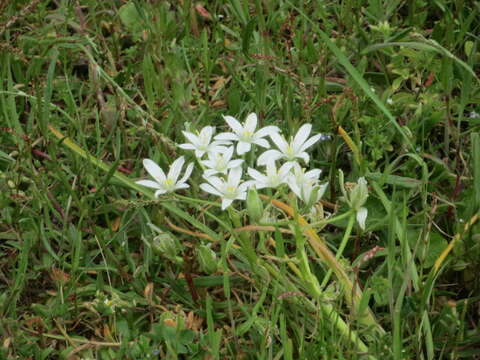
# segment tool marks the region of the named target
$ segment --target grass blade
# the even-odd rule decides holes
[[[53,134],[66,146],[77,154],[101,169],[108,173],[111,171],[111,167],[88,153],[76,144],[70,139],[66,137],[58,130],[50,125],[48,127]],[[159,202],[160,206],[182,218],[213,238],[219,240],[219,235],[184,211],[172,204],[164,202]],[[112,176],[126,187],[141,193],[148,197],[151,201],[155,199],[154,194],[150,191],[136,183],[124,175],[117,171],[115,171]]]

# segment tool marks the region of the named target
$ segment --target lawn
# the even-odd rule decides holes
[[[0,359],[426,359],[480,359],[480,21],[480,5],[474,1],[375,0],[311,1],[277,0],[148,1],[40,0],[3,0],[0,11]]]

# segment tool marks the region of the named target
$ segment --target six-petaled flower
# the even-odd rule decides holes
[[[179,145],[180,148],[188,150],[195,150],[195,157],[200,158],[206,153],[213,152],[217,151],[220,145],[229,145],[231,141],[211,141],[215,129],[211,126],[205,126],[197,135],[187,131],[182,132],[189,142]]]
[[[294,138],[287,142],[283,136],[275,132],[270,134],[270,137],[277,147],[279,149],[268,150],[259,156],[257,163],[259,165],[266,165],[267,161],[284,159],[293,163],[297,159],[303,159],[307,164],[309,161],[309,156],[305,150],[313,145],[320,140],[323,136],[322,134],[318,134],[309,138],[310,133],[312,128],[312,124],[304,124],[298,131]]]
[[[251,145],[255,144],[268,149],[270,145],[264,137],[273,133],[279,133],[279,128],[275,126],[267,126],[255,132],[257,125],[257,116],[254,112],[247,116],[246,123],[242,125],[238,120],[231,116],[224,116],[225,120],[233,131],[234,132],[226,132],[218,134],[215,139],[219,141],[237,141],[237,152],[240,156],[251,150]]]
[[[204,178],[209,182],[207,183],[203,183],[199,186],[204,191],[220,197],[222,201],[222,210],[223,210],[230,206],[234,200],[246,200],[248,187],[251,185],[251,181],[241,182],[242,172],[242,167],[232,168],[228,173],[228,176],[226,180],[222,178],[214,176]]]
[[[175,160],[171,165],[167,176],[165,173],[155,162],[149,159],[143,159],[143,165],[147,171],[154,180],[142,180],[136,181],[137,184],[156,189],[155,194],[156,198],[160,195],[182,189],[188,188],[190,186],[186,183],[192,172],[194,164],[190,163],[187,167],[183,177],[179,181],[178,178],[185,162],[184,156],[182,156]]]

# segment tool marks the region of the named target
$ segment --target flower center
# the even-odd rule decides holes
[[[270,186],[274,187],[278,186],[281,182],[281,180],[278,174],[274,174],[268,178],[268,182]]]
[[[171,189],[174,184],[174,181],[171,179],[167,179],[169,178],[165,179],[163,183],[164,183],[165,188],[169,189],[170,187]]]
[[[215,170],[219,171],[223,171],[226,170],[226,166],[227,164],[223,156],[220,156],[217,158]]]
[[[224,195],[224,197],[228,199],[234,200],[236,198],[237,194],[237,188],[233,186],[227,186]]]
[[[285,153],[289,159],[291,159],[295,157],[294,151],[292,146],[290,144],[286,146]]]
[[[198,148],[200,150],[207,151],[209,146],[210,139],[209,137],[200,135],[199,137],[199,141]]]
[[[249,131],[245,131],[242,133],[241,140],[246,142],[250,142],[252,137],[253,133]]]

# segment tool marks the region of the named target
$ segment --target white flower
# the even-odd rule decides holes
[[[388,103],[386,104],[393,105],[394,102],[392,98],[387,98],[386,102]]]
[[[204,173],[204,177],[209,177],[217,173],[226,174],[228,170],[232,168],[239,167],[243,161],[242,159],[231,160],[233,154],[234,148],[233,146],[227,148],[222,146],[218,146],[215,150],[215,152],[208,152],[208,160],[201,161],[202,164],[208,168]]]
[[[292,191],[299,198],[305,203],[312,206],[317,202],[318,202],[325,192],[328,185],[328,183],[319,185],[319,177],[321,173],[321,169],[314,169],[306,172],[298,163],[294,163],[294,171],[287,178],[287,183]]]
[[[368,209],[363,206],[366,202],[369,196],[368,191],[368,185],[366,180],[364,177],[360,177],[357,181],[357,183],[350,186],[348,190],[345,188],[343,171],[339,170],[340,189],[343,195],[343,200],[348,204],[350,208],[356,212],[356,218],[358,223],[362,230],[365,230],[365,225],[368,214]]]
[[[235,200],[246,200],[248,187],[251,185],[251,181],[248,181],[241,183],[242,171],[242,167],[236,167],[229,171],[227,180],[213,176],[205,178],[209,183],[201,183],[200,188],[205,191],[212,194],[221,197],[222,201],[222,210],[226,209]]]
[[[266,175],[263,174],[256,170],[252,168],[248,168],[248,174],[254,179],[253,183],[257,189],[268,188],[275,188],[284,183],[286,183],[287,176],[294,164],[290,162],[283,164],[278,171],[276,166],[275,161],[269,161],[266,165]]]
[[[207,126],[202,129],[198,135],[186,131],[182,131],[183,135],[191,142],[179,145],[180,148],[188,150],[195,150],[195,156],[200,159],[205,153],[212,152],[216,151],[219,145],[228,145],[231,143],[228,141],[213,141],[211,142],[214,129],[212,126]]]
[[[318,134],[308,139],[312,128],[312,124],[304,124],[298,131],[294,138],[288,143],[283,136],[277,133],[270,134],[271,138],[279,150],[274,149],[265,151],[264,153],[260,155],[257,161],[257,165],[264,165],[269,161],[281,159],[285,159],[288,161],[294,161],[298,158],[303,159],[307,164],[309,161],[309,155],[304,151],[313,145],[322,138],[323,134]]]
[[[157,197],[162,194],[174,191],[180,189],[188,188],[189,186],[186,182],[193,170],[193,163],[190,163],[187,167],[184,175],[181,179],[177,181],[185,161],[183,156],[174,161],[171,165],[167,177],[163,170],[153,161],[149,159],[144,159],[143,164],[148,173],[153,177],[154,181],[150,180],[142,180],[136,181],[137,184],[156,189],[155,196]]]
[[[356,218],[358,223],[362,230],[365,230],[366,224],[366,220],[368,213],[368,209],[364,207],[362,207],[358,209],[356,213]]]
[[[469,115],[469,117],[473,119],[480,118],[480,114],[475,111],[471,111]]]
[[[252,143],[266,148],[270,148],[270,145],[264,137],[272,133],[276,133],[280,131],[278,127],[274,126],[267,126],[255,132],[257,125],[257,115],[254,113],[250,113],[247,117],[244,125],[240,124],[233,116],[224,116],[225,120],[233,131],[234,132],[227,132],[218,134],[215,138],[216,140],[225,141],[238,141],[237,148],[237,153],[240,155],[250,151]]]

